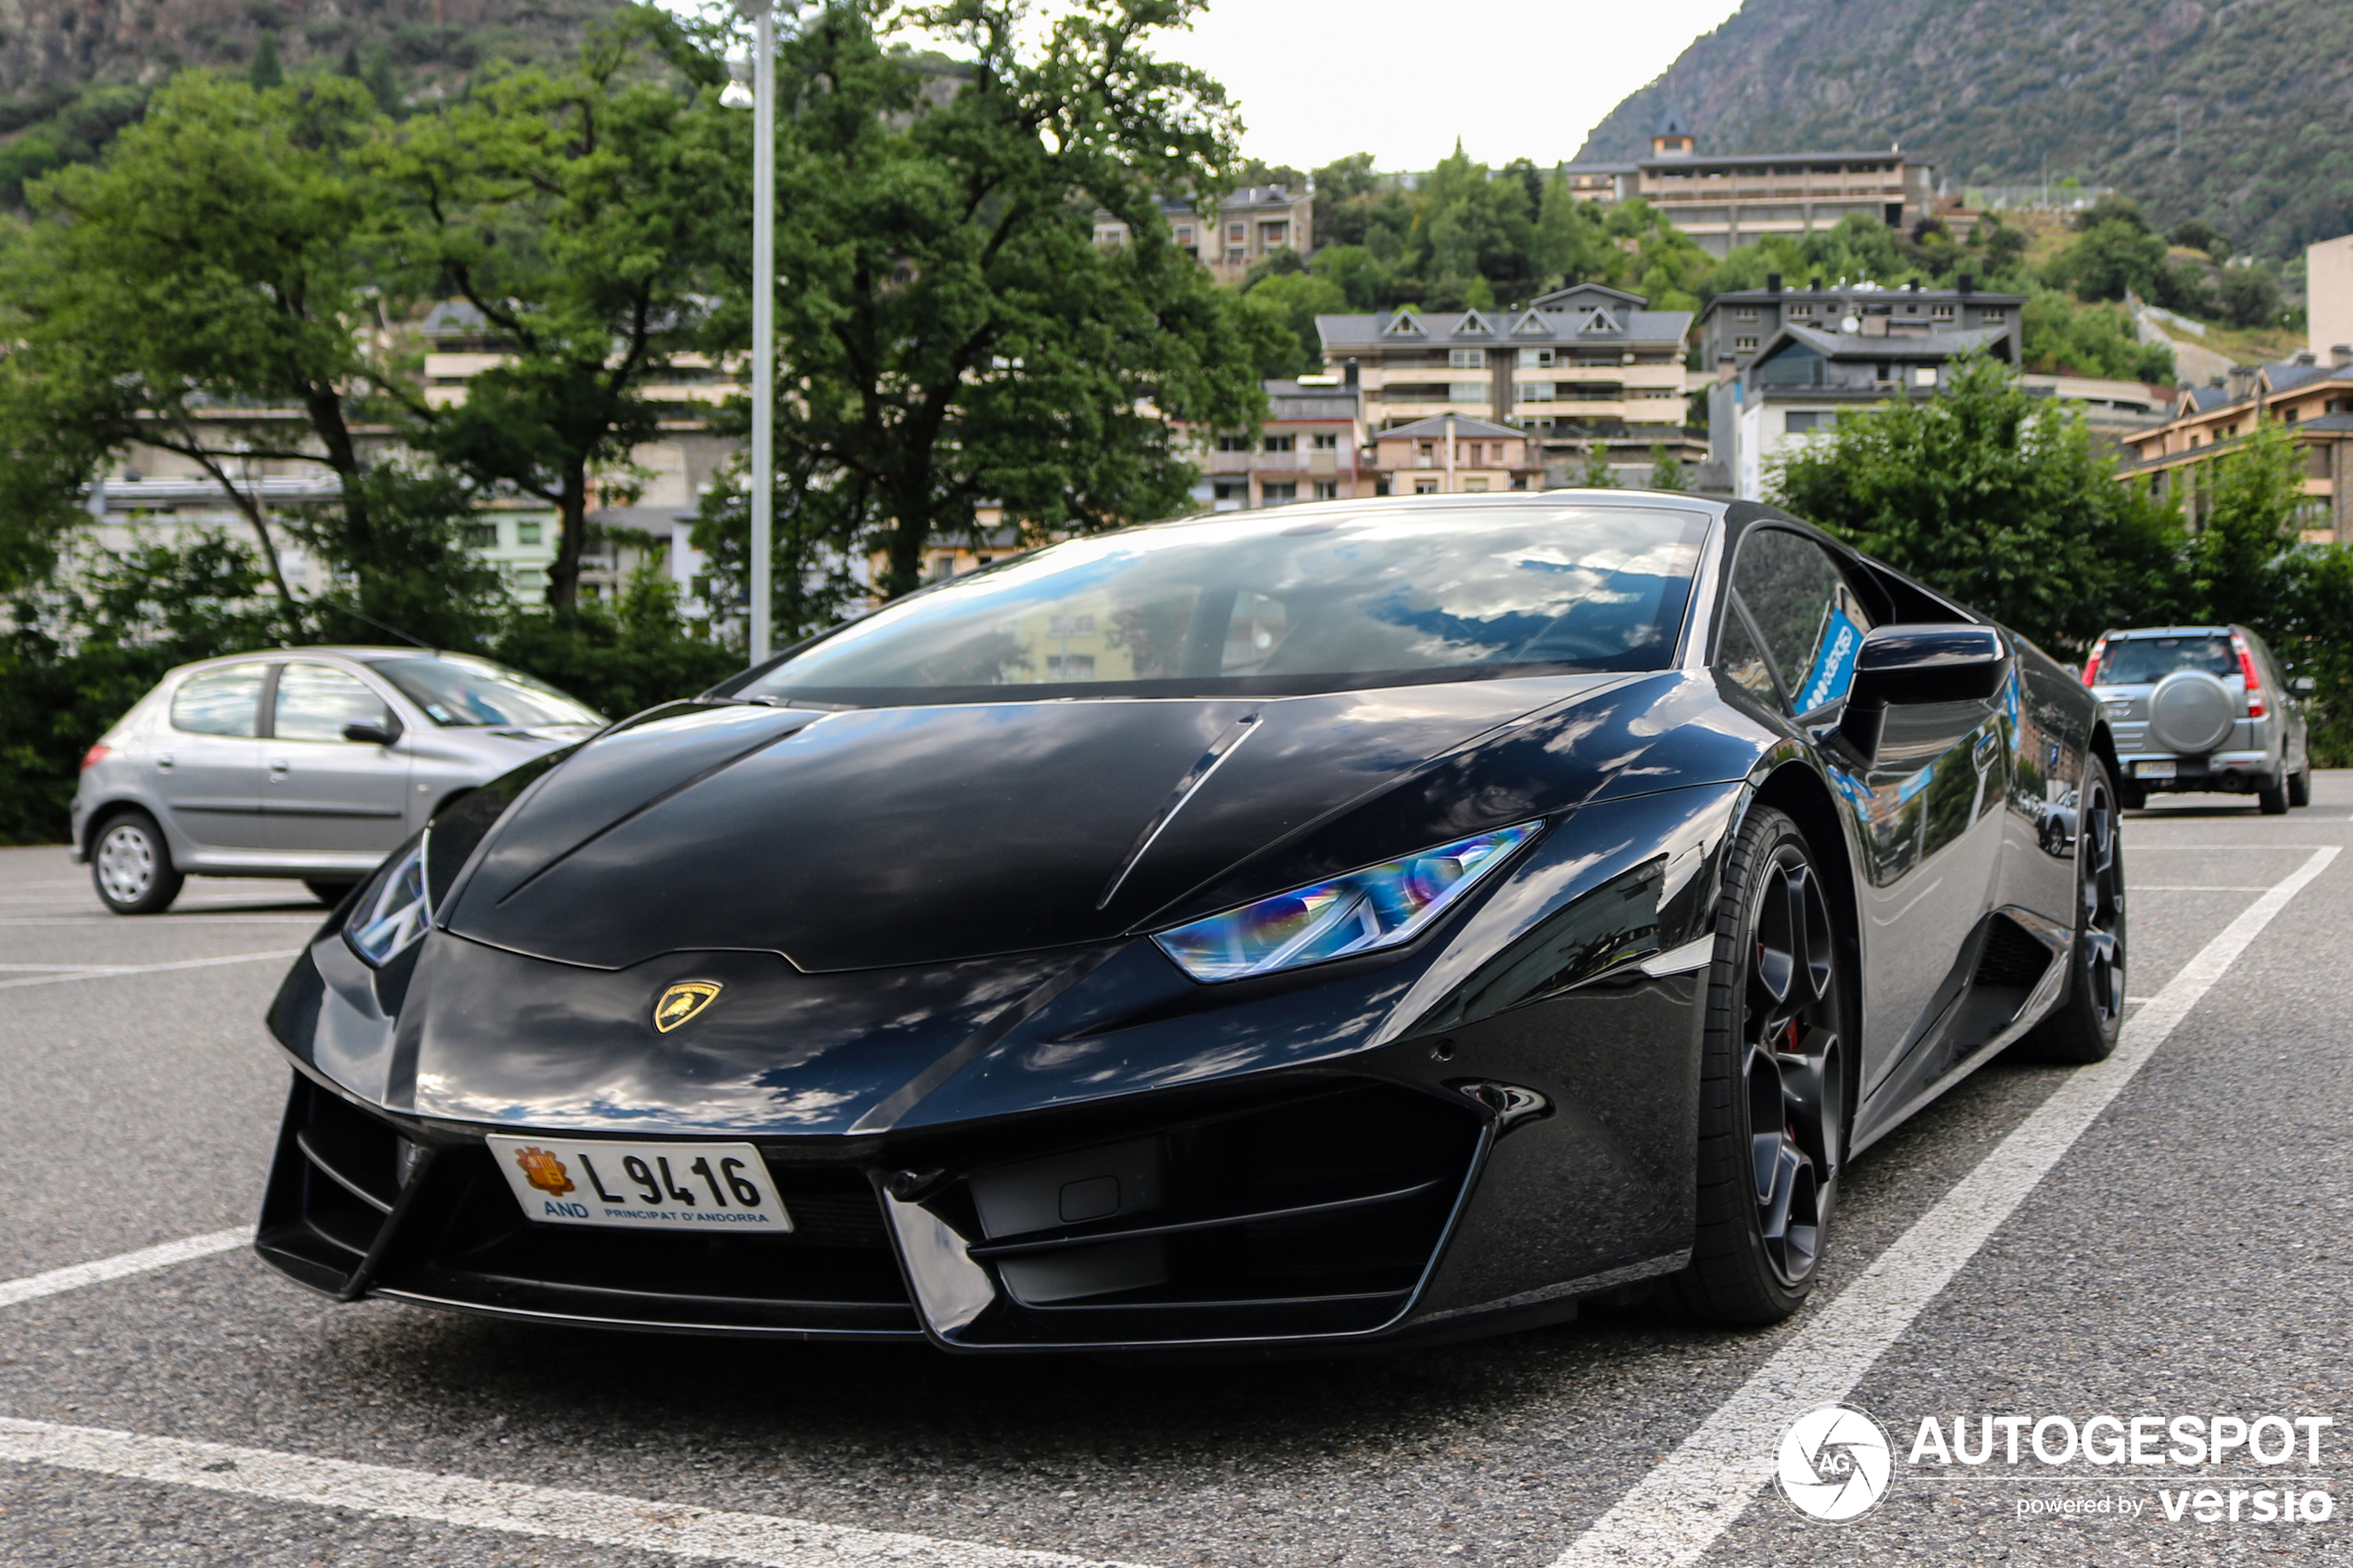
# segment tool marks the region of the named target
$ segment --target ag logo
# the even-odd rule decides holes
[[[1793,1506],[1809,1517],[1833,1523],[1850,1522],[1871,1510],[1887,1491],[1892,1473],[1892,1450],[1884,1432],[1871,1417],[1851,1407],[1830,1403],[1805,1413],[1785,1433],[1779,1449],[1777,1474],[1779,1488]]]
[[[658,1031],[665,1034],[674,1030],[697,1016],[713,1002],[723,988],[722,983],[704,981],[683,981],[670,985],[661,994],[654,1010],[653,1021]]]

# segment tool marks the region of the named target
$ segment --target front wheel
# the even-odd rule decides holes
[[[152,817],[136,809],[121,812],[102,826],[94,841],[91,859],[94,886],[108,909],[124,916],[160,913],[173,902],[185,879],[173,864],[165,837]]]
[[[2030,1052],[2048,1060],[2082,1064],[2106,1060],[2117,1045],[2125,1000],[2126,917],[2122,851],[2117,814],[2110,803],[2110,783],[2105,765],[2095,757],[2087,762],[2077,845],[2077,909],[2067,989],[2058,1004],[2026,1037]]]
[[[1844,979],[1829,893],[1798,825],[1780,810],[1762,807],[1749,816],[1728,856],[1708,985],[1700,1105],[1697,1223],[1692,1262],[1667,1285],[1671,1297],[1690,1317],[1715,1323],[1752,1325],[1781,1322],[1801,1306],[1813,1286],[1832,1213],[1846,1133]]]

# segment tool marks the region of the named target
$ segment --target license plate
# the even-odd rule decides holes
[[[789,1233],[793,1225],[756,1148],[740,1143],[633,1142],[491,1136],[486,1142],[527,1217],[552,1223],[741,1234]]]
[[[2145,778],[2172,778],[2176,776],[2177,764],[2173,759],[2160,760],[2143,760],[2135,764],[2136,776]]]

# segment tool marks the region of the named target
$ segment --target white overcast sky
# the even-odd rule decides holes
[[[1524,155],[1543,166],[1573,157],[1590,129],[1627,95],[1659,75],[1687,45],[1738,10],[1738,0],[1214,0],[1189,34],[1164,35],[1156,52],[1197,65],[1223,82],[1239,103],[1248,128],[1247,155],[1307,169],[1353,152],[1370,151],[1384,169],[1425,169],[1451,151],[1458,134],[1470,156],[1492,166]]]

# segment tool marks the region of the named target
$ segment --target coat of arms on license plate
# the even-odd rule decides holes
[[[515,1159],[532,1187],[560,1197],[575,1189],[575,1184],[570,1179],[564,1163],[555,1153],[535,1147],[515,1150]]]

